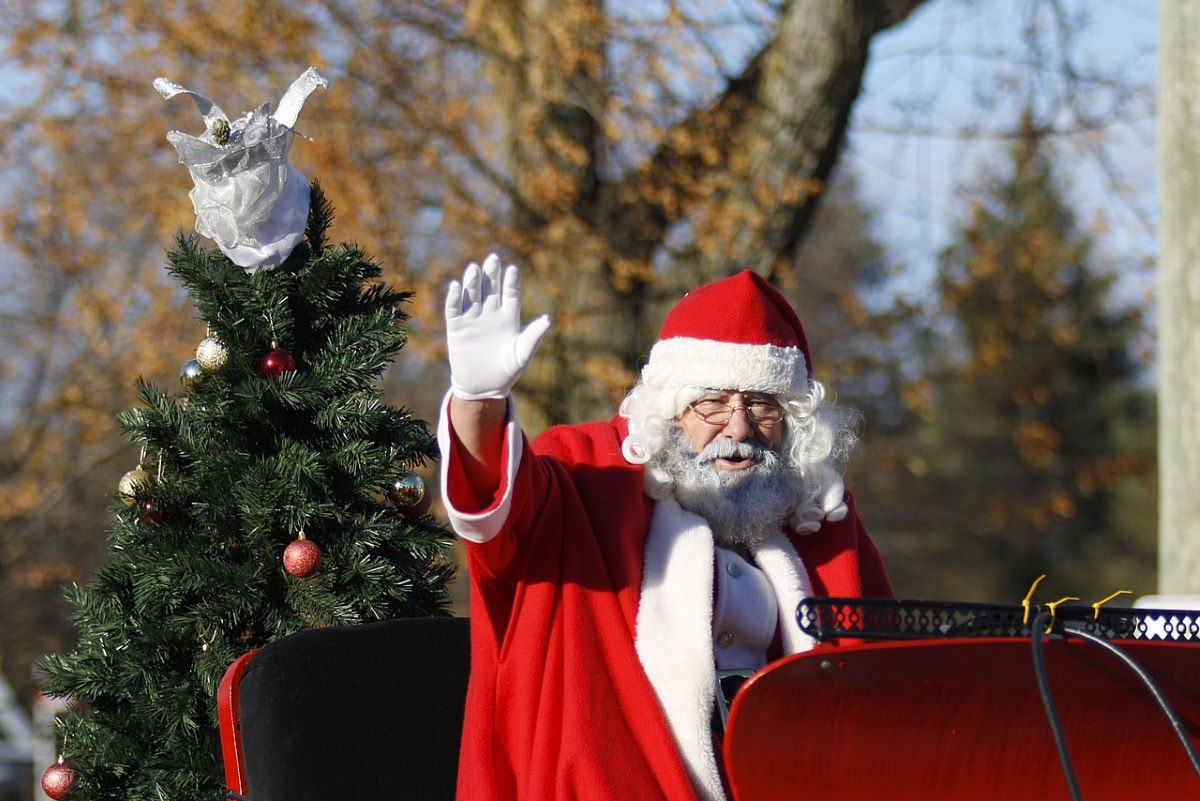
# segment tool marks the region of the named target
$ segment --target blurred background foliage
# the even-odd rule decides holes
[[[924,25],[948,2],[981,13],[998,0],[821,0],[629,3],[594,0],[205,0],[65,0],[58,2],[1,1],[6,88],[0,94],[0,666],[16,687],[31,691],[34,659],[69,647],[74,635],[60,596],[63,582],[84,581],[101,557],[115,483],[138,459],[116,432],[115,413],[133,404],[136,376],[168,385],[206,332],[162,263],[175,231],[193,226],[188,176],[164,138],[170,129],[202,130],[191,102],[162,103],[150,84],[160,74],[209,96],[233,115],[278,98],[309,63],[333,80],[304,110],[291,160],[320,183],[339,214],[332,238],[356,242],[379,259],[391,284],[416,292],[409,343],[387,377],[387,395],[433,421],[447,382],[440,324],[441,288],[464,264],[494,250],[526,269],[527,316],[550,313],[554,329],[519,389],[526,428],[609,415],[632,382],[668,305],[690,287],[747,266],[768,276],[792,298],[805,322],[821,378],[865,420],[848,481],[902,596],[1015,602],[1043,571],[1067,594],[1101,597],[1119,585],[1146,594],[1154,583],[1155,447],[1147,298],[1115,291],[1118,282],[1154,267],[1105,250],[1104,223],[1076,210],[1063,155],[1080,142],[1099,159],[1108,128],[1148,114],[1154,90],[1110,61],[1082,61],[1074,47],[1086,32],[1088,3],[999,0],[1030,33],[998,73],[963,70],[974,103],[1001,113],[942,134],[989,144],[987,168],[956,174],[960,222],[932,275],[911,284],[914,267],[887,241],[845,147],[872,47],[892,30]],[[940,125],[936,107],[896,107],[895,132],[916,135]],[[955,54],[965,60],[996,57],[982,51]]]

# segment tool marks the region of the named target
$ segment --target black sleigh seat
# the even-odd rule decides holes
[[[469,664],[468,618],[399,618],[354,626],[307,630],[281,639],[239,658],[227,670],[217,694],[226,783],[231,796],[263,801],[451,801],[454,795]]]

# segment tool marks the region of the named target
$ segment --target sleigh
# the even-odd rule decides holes
[[[853,640],[836,648],[823,643],[813,651],[779,660],[741,683],[728,711],[724,754],[735,801],[779,801],[809,797],[823,801],[1060,800],[1113,801],[1200,798],[1200,612],[1062,607],[1038,614],[1027,607],[853,599],[813,599],[800,606],[801,625],[819,641]]]
[[[801,625],[821,643],[812,651],[779,660],[753,675],[730,673],[719,676],[725,760],[733,801],[870,801],[1011,801],[1015,799],[1110,801],[1200,798],[1200,613],[1079,607],[1039,608],[859,599],[813,599],[800,606]],[[265,801],[385,801],[389,799],[453,799],[468,668],[467,619],[445,618],[394,621],[298,633],[238,659],[227,672],[219,690],[219,713],[229,797]]]

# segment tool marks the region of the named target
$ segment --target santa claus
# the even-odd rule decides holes
[[[808,596],[891,596],[884,567],[841,480],[841,466],[854,438],[813,377],[811,357],[800,321],[788,302],[759,275],[746,271],[689,292],[669,313],[637,383],[611,421],[551,428],[529,443],[523,436],[510,392],[550,324],[545,317],[520,325],[520,273],[492,255],[449,286],[445,307],[451,383],[439,424],[444,499],[452,526],[465,542],[470,583],[472,662],[457,792],[461,801],[611,801],[615,799],[709,801],[726,798],[713,720],[717,670],[756,670],[774,658],[813,647],[795,617],[798,603]]]

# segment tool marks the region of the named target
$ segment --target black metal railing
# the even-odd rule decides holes
[[[1200,611],[1096,607],[1089,605],[1004,605],[943,601],[847,598],[809,598],[799,604],[797,615],[801,628],[817,640],[850,637],[865,639],[907,639],[997,637],[1030,637],[1033,622],[1041,612],[1049,612],[1049,630],[1061,632],[1064,622],[1107,640],[1154,640],[1176,642],[1200,642]]]

